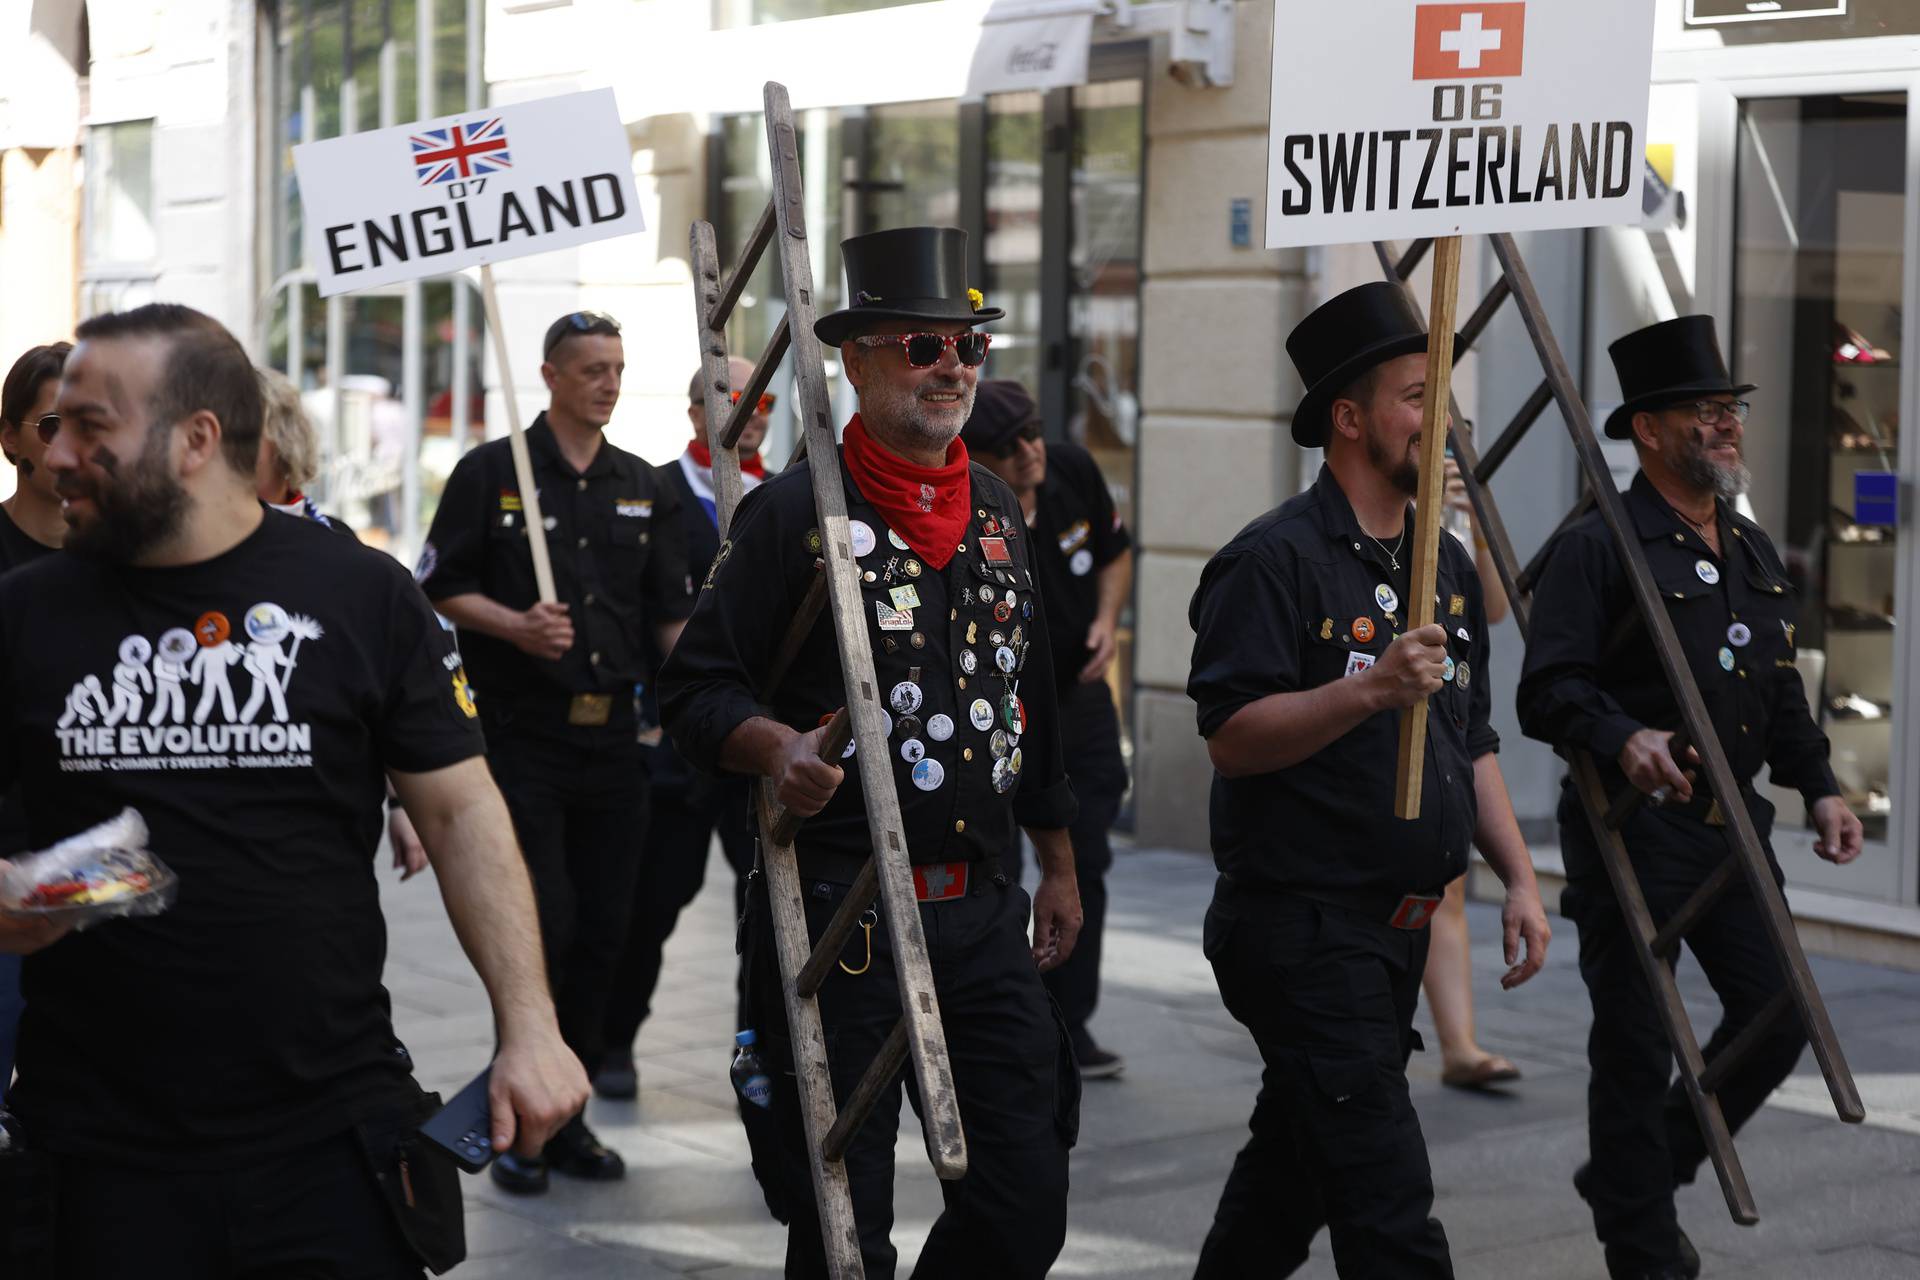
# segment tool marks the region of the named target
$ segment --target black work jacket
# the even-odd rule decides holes
[[[1035,572],[1049,610],[1049,629],[1055,673],[1062,692],[1073,690],[1090,655],[1085,639],[1098,612],[1100,571],[1128,550],[1132,540],[1120,519],[1097,463],[1083,447],[1067,442],[1047,443],[1047,473],[1038,490],[1033,524]]]
[[[971,467],[972,515],[959,552],[939,571],[894,539],[885,520],[842,466],[856,559],[862,574],[863,619],[889,727],[888,751],[913,863],[974,860],[1001,853],[1021,827],[1064,828],[1076,811],[1061,758],[1053,671],[1027,534],[1012,490],[978,464]],[[809,586],[822,545],[808,460],[749,492],[705,580],[686,628],[659,674],[662,720],[675,746],[698,768],[717,773],[724,739],[747,719],[762,715],[804,732],[819,726],[847,701],[831,620],[822,613],[780,686],[763,696],[761,685]],[[804,868],[811,853],[865,856],[872,843],[856,755],[841,761],[848,774],[825,809],[802,824],[796,844]],[[990,563],[982,538],[1006,560]]]
[[[1776,784],[1798,790],[1809,802],[1839,792],[1828,762],[1828,741],[1812,717],[1795,657],[1796,599],[1779,555],[1764,531],[1723,502],[1717,503],[1721,552],[1714,554],[1639,472],[1623,497],[1627,512],[1733,774],[1744,789],[1765,764]],[[1533,597],[1528,644],[1517,699],[1522,731],[1564,753],[1575,747],[1593,753],[1609,792],[1626,785],[1616,759],[1630,735],[1643,728],[1674,730],[1681,726],[1679,710],[1603,518],[1596,510],[1562,533],[1550,550]],[[1711,795],[1704,772],[1693,783],[1697,798]]]
[[[616,712],[630,707],[632,689],[651,673],[652,624],[685,617],[691,608],[691,585],[679,502],[644,461],[605,440],[585,471],[576,471],[561,454],[543,412],[526,433],[558,598],[569,607],[576,643],[557,660],[535,658],[499,638],[462,628],[458,637],[469,675],[482,703],[555,701],[573,693],[613,693]],[[539,600],[524,512],[507,438],[476,445],[456,466],[445,487],[416,574],[430,601],[476,592],[512,609],[525,610]]]
[[[1400,712],[1376,713],[1305,762],[1264,775],[1212,781],[1211,846],[1221,873],[1243,886],[1304,893],[1408,894],[1437,890],[1465,871],[1477,819],[1473,761],[1499,746],[1489,722],[1488,641],[1480,584],[1467,552],[1452,537],[1440,538],[1436,619],[1447,631],[1451,679],[1430,699],[1421,815],[1407,822],[1393,816]],[[1324,467],[1312,488],[1248,525],[1208,563],[1189,610],[1196,636],[1188,692],[1197,704],[1200,733],[1209,738],[1240,709],[1270,695],[1311,689],[1365,671],[1404,629],[1411,556],[1403,550],[1399,572],[1359,525],[1331,470]],[[1414,520],[1409,506],[1405,526],[1410,540]]]

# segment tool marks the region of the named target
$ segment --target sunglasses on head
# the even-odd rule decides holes
[[[999,459],[1012,458],[1022,442],[1030,444],[1040,440],[1043,433],[1041,424],[1035,419],[1023,425],[1006,441],[995,447],[992,451],[993,456]]]
[[[620,335],[621,327],[613,317],[599,311],[578,311],[561,318],[550,327],[543,352],[543,358],[550,357],[552,352],[565,338],[578,334]]]
[[[756,412],[760,415],[769,415],[773,412],[776,402],[776,396],[769,392],[764,392],[759,396]],[[737,390],[730,392],[730,402],[736,405],[740,402],[743,393]]]
[[[870,347],[898,345],[904,348],[909,366],[917,369],[930,367],[938,363],[947,349],[951,348],[962,365],[976,368],[984,362],[990,343],[990,335],[982,332],[969,331],[954,335],[927,333],[868,335],[853,339],[857,344]]]

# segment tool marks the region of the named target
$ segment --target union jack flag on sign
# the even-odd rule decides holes
[[[464,180],[510,169],[512,164],[502,118],[496,117],[479,122],[454,124],[448,127],[413,134],[410,139],[417,180],[422,187]]]

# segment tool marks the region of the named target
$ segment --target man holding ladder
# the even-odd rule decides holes
[[[816,321],[818,340],[836,347],[861,409],[847,426],[840,458],[869,641],[888,717],[888,746],[967,1144],[967,1175],[943,1184],[947,1205],[922,1250],[917,1276],[1040,1278],[1051,1268],[1065,1238],[1068,1152],[1078,1123],[1078,1084],[1064,1032],[1038,974],[1070,955],[1082,920],[1067,828],[1075,813],[1061,758],[1049,644],[1019,500],[959,443],[989,339],[974,326],[1002,317],[967,286],[965,233],[926,226],[871,233],[842,244],[851,306]],[[784,808],[807,818],[795,841],[810,933],[818,938],[867,861],[873,835],[850,747],[838,764],[818,759],[826,723],[847,701],[831,627],[816,624],[776,688],[762,691],[787,621],[798,613],[823,548],[808,460],[755,489],[737,512],[682,637],[659,677],[663,717],[677,748],[701,769],[773,778]],[[766,1122],[750,1124],[757,1172],[775,1208],[789,1221],[787,1276],[827,1276],[763,875],[754,877],[743,929],[747,1009],[776,1081]],[[892,938],[870,912],[817,996],[840,1109],[900,1018]],[[866,1276],[893,1276],[892,1187],[899,1080],[890,1083],[844,1157]],[[1018,823],[1034,842],[1042,871],[1027,939],[1028,898],[996,864]]]
[[[1316,1232],[1327,1225],[1342,1277],[1452,1277],[1446,1234],[1431,1214],[1433,1191],[1423,1136],[1408,1094],[1404,1065],[1421,1040],[1411,1025],[1428,947],[1427,924],[1475,843],[1506,885],[1504,988],[1526,982],[1544,963],[1549,930],[1498,765],[1487,682],[1489,641],[1479,583],[1469,555],[1454,539],[1440,538],[1438,622],[1409,630],[1413,496],[1418,482],[1428,338],[1411,303],[1396,285],[1364,284],[1325,303],[1291,333],[1286,347],[1309,390],[1294,413],[1293,436],[1302,447],[1326,449],[1326,464],[1313,488],[1250,524],[1208,563],[1189,611],[1196,634],[1189,688],[1214,767],[1210,837],[1221,873],[1202,941],[1229,1011],[1252,1032],[1266,1064],[1247,1143],[1236,1159],[1195,1273],[1204,1280],[1287,1275],[1304,1262]],[[1394,817],[1395,755],[1401,717],[1430,697],[1423,805],[1414,822]]]
[[[1762,841],[1771,828],[1773,806],[1749,784],[1764,763],[1776,784],[1800,790],[1818,835],[1815,851],[1836,864],[1850,862],[1861,850],[1862,825],[1843,800],[1828,763],[1828,742],[1811,716],[1796,660],[1795,605],[1784,566],[1766,533],[1731,505],[1749,483],[1741,446],[1750,385],[1730,381],[1709,317],[1691,315],[1656,324],[1620,339],[1610,349],[1625,399],[1604,424],[1607,437],[1632,440],[1641,465],[1624,499],[1651,573]],[[1595,511],[1568,529],[1552,547],[1533,597],[1532,626],[1517,702],[1523,731],[1563,752],[1591,752],[1610,795],[1632,786],[1649,799],[1619,828],[1655,927],[1663,927],[1730,860],[1721,801],[1672,755],[1680,713],[1601,515]],[[1589,1117],[1592,1160],[1575,1175],[1575,1187],[1590,1204],[1611,1276],[1661,1280],[1698,1275],[1701,1261],[1677,1225],[1672,1191],[1693,1179],[1708,1153],[1682,1082],[1670,1083],[1674,1056],[1571,778],[1559,806],[1567,884],[1561,908],[1580,930],[1580,968],[1593,1004]],[[1798,1018],[1762,1018],[1785,989],[1785,975],[1753,894],[1738,878],[1683,934],[1723,1002],[1725,1015],[1703,1052],[1709,1062],[1749,1026],[1762,1038],[1715,1090],[1729,1131],[1737,1131],[1792,1069],[1806,1040]]]

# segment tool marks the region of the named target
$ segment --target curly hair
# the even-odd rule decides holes
[[[285,375],[274,369],[260,368],[258,374],[264,406],[263,439],[274,448],[278,471],[291,491],[303,491],[318,473],[319,463],[316,433],[304,409],[298,390]]]

